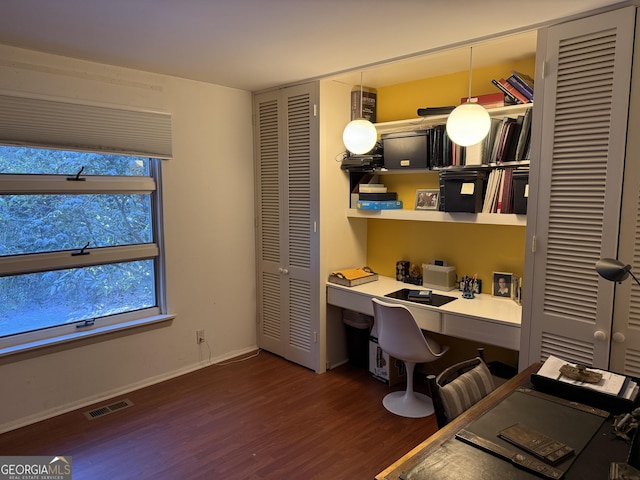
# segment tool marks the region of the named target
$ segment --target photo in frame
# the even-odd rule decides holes
[[[515,302],[519,305],[523,304],[522,303],[522,278],[514,274],[512,285],[512,293],[513,291],[512,297]]]
[[[508,298],[512,298],[513,288],[513,279],[514,275],[512,273],[498,272],[493,272],[492,281],[492,296],[499,297]]]
[[[415,210],[439,210],[439,199],[440,191],[437,189],[420,189],[416,191]]]

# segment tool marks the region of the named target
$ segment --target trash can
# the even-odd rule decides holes
[[[374,322],[371,316],[345,309],[343,312],[343,322],[345,325],[347,344],[347,350],[350,363],[355,366],[369,369],[369,335]]]

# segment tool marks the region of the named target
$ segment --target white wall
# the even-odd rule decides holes
[[[84,101],[141,107],[172,112],[174,159],[163,163],[164,209],[168,302],[169,312],[177,316],[171,323],[11,356],[0,359],[0,432],[99,401],[209,364],[209,349],[195,342],[195,331],[203,328],[211,350],[211,361],[215,362],[254,349],[256,344],[256,329],[253,153],[250,92],[176,78],[69,59],[0,45],[0,92],[12,91]]]

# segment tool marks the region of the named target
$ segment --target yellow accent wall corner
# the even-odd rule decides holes
[[[400,260],[406,260],[418,264],[429,262],[434,259],[441,259],[456,267],[458,276],[478,274],[483,283],[483,293],[491,293],[492,272],[506,272],[522,276],[524,269],[526,227],[459,223],[422,222],[369,219],[368,224],[367,247],[367,264],[380,274],[395,277],[395,263]],[[417,108],[456,105],[468,94],[468,71],[451,74],[377,89],[377,121],[383,122],[417,117]],[[396,191],[405,209],[414,210],[416,189],[439,189],[439,183],[437,171],[421,174],[380,175],[379,181],[387,186],[388,191]],[[535,58],[531,57],[520,61],[473,70],[472,95],[499,92],[491,83],[491,78],[507,78],[514,69],[534,77]]]
[[[384,122],[418,117],[416,109],[426,107],[453,106],[460,104],[460,99],[468,95],[469,71],[464,71],[451,74],[379,88],[377,90],[376,108],[377,112],[377,122]],[[535,65],[535,57],[529,57],[519,61],[494,65],[489,67],[473,69],[471,96],[492,93],[500,92],[491,82],[492,79],[508,78],[514,69],[534,77]]]

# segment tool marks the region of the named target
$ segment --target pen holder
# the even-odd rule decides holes
[[[476,296],[475,295],[473,291],[463,291],[462,296],[462,298],[467,299],[472,299]]]

